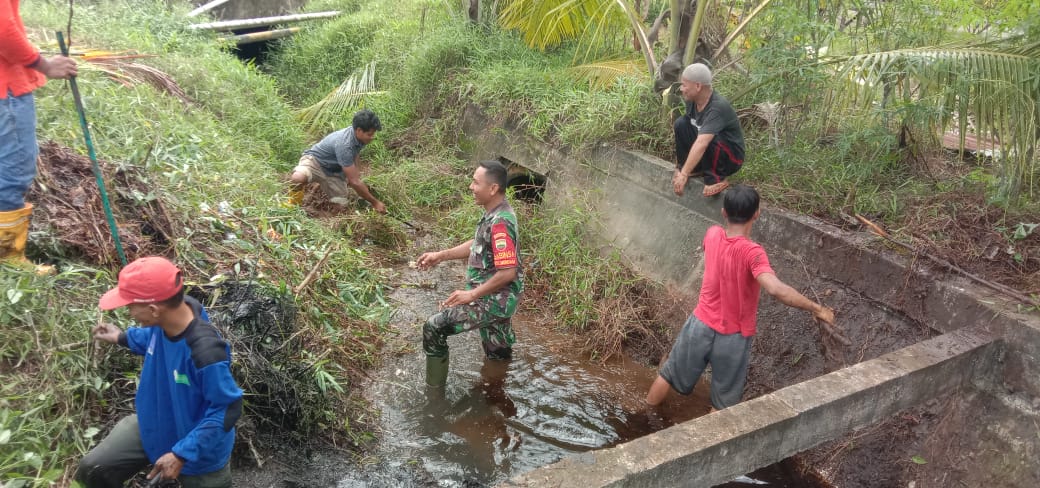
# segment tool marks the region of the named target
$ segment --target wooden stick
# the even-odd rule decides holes
[[[837,330],[837,326],[833,326],[815,317],[815,314],[813,317],[814,322],[823,329],[825,333],[838,342],[845,346],[852,346],[852,341],[846,337],[841,332]],[[819,295],[811,283],[812,278],[803,260],[799,257],[799,261],[807,277],[807,285],[809,289],[813,294],[816,299],[816,302],[822,306],[825,306],[822,301]]]
[[[875,224],[858,214],[854,216],[865,224],[872,232],[888,241],[904,248],[916,254],[924,256],[936,263],[949,269],[957,272],[969,279],[999,292],[1005,293],[1016,299],[1031,305],[1040,307],[1040,302],[1020,292],[1005,285],[987,280],[953,264],[946,260],[932,255],[918,249],[911,245],[897,240],[882,230]]]
[[[222,38],[224,41],[234,42],[238,45],[242,45],[259,42],[277,39],[294,35],[300,31],[301,27],[291,27],[291,28],[271,30],[229,36]]]
[[[866,226],[875,234],[886,238],[890,238],[890,235],[879,226],[871,221],[862,216],[858,214],[855,214],[855,217],[862,223]]]
[[[87,344],[88,350],[88,361],[91,365],[92,369],[96,369],[97,365],[97,355],[96,351],[97,347],[96,341],[93,337],[93,329],[88,332]],[[99,307],[96,314],[96,325],[99,326],[103,324],[103,312]]]
[[[299,295],[315,278],[318,272],[331,254],[333,250],[332,248],[328,248],[323,256],[309,273],[305,277],[303,281],[298,286],[294,288],[294,295]]]

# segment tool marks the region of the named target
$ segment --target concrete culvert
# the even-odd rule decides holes
[[[999,306],[1005,300],[940,269],[923,267],[918,260],[881,251],[870,235],[846,231],[766,206],[751,235],[764,246],[779,277],[814,300],[835,309],[842,331],[852,344],[829,342],[809,315],[766,297],[760,300],[757,330],[743,402],[711,413],[707,377],[686,398],[676,394],[656,409],[646,409],[643,397],[656,377],[656,369],[624,355],[605,362],[585,354],[573,334],[558,331],[552,311],[533,300],[511,320],[518,339],[509,364],[488,361],[473,335],[452,335],[450,375],[443,390],[429,394],[424,385],[425,358],[420,325],[457,286],[466,269],[460,260],[426,271],[401,266],[395,287],[386,296],[396,310],[387,323],[396,333],[384,350],[395,351],[363,385],[365,399],[380,412],[375,462],[359,466],[321,465],[320,472],[337,479],[336,486],[524,486],[741,487],[765,482],[778,487],[830,486],[844,488],[980,486],[1039,487],[1040,412],[1040,319]],[[640,153],[599,146],[579,155],[555,149],[467,109],[463,122],[468,161],[497,158],[509,168],[507,183],[527,184],[552,170],[553,185],[544,188],[548,213],[581,197],[596,212],[596,224],[586,226],[587,246],[619,253],[638,274],[690,295],[699,291],[704,254],[700,244],[707,229],[721,221],[721,198],[703,198],[696,184],[680,199],[671,192],[672,163]],[[413,253],[438,246],[435,235],[417,236]],[[672,338],[682,323],[666,321],[664,334]],[[551,271],[547,266],[534,268],[530,276]]]
[[[541,203],[545,187],[545,178],[533,173],[521,174],[510,177],[507,181],[507,188],[514,189],[516,198],[531,203]]]
[[[516,198],[529,203],[541,203],[547,180],[545,176],[537,173],[521,165],[502,157],[497,158],[508,169],[507,178],[507,189],[513,189]]]

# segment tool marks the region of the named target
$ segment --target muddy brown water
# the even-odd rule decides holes
[[[659,415],[647,415],[641,400],[656,376],[656,368],[623,357],[604,364],[591,358],[576,345],[574,335],[556,330],[548,316],[528,305],[513,320],[518,342],[510,363],[485,361],[476,332],[450,337],[450,374],[443,396],[428,393],[424,384],[425,358],[421,350],[421,324],[437,310],[437,304],[463,283],[464,267],[458,261],[424,272],[401,266],[393,280],[396,288],[389,296],[396,310],[390,322],[399,333],[388,349],[400,351],[386,358],[366,388],[366,397],[380,412],[379,440],[372,453],[374,462],[358,466],[338,482],[338,487],[371,486],[491,486],[523,472],[558,461],[565,456],[613,446],[709,412],[708,387],[703,380],[689,397],[672,396],[662,407]],[[750,474],[774,487],[814,487],[819,485],[800,479],[781,463]],[[729,483],[726,487],[754,486],[742,483]]]
[[[572,334],[556,330],[548,313],[527,302],[513,320],[518,342],[510,363],[485,362],[477,332],[450,337],[451,358],[449,380],[442,397],[428,395],[424,384],[425,358],[421,350],[421,325],[437,308],[437,304],[464,283],[462,262],[453,262],[422,273],[402,263],[394,267],[389,297],[395,310],[390,324],[397,333],[386,345],[387,355],[363,386],[367,400],[379,413],[375,442],[362,457],[352,459],[347,453],[321,452],[311,455],[305,465],[294,465],[273,476],[259,473],[241,479],[245,486],[333,486],[344,487],[421,486],[492,486],[522,473],[575,454],[610,447],[707,413],[710,407],[705,377],[689,397],[670,395],[657,415],[646,415],[641,401],[656,375],[656,368],[624,357],[603,364],[580,351]],[[931,330],[824,277],[810,276],[797,257],[779,253],[770,257],[783,280],[835,309],[854,347],[829,352],[809,316],[766,297],[760,303],[759,330],[754,346],[746,399],[763,394],[908,345],[933,335]],[[731,482],[721,486],[732,488],[759,486],[794,488],[827,486],[815,478],[800,475],[802,462],[786,460],[747,475],[768,485]],[[418,242],[414,254],[433,248],[428,237],[412,235]]]

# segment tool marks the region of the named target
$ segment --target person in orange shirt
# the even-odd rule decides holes
[[[33,90],[45,84],[47,79],[68,78],[77,74],[76,62],[65,56],[44,57],[28,40],[18,10],[20,0],[0,0],[0,260],[27,264],[24,254],[32,208],[24,199],[36,173],[36,162],[39,152],[35,133],[36,119]]]

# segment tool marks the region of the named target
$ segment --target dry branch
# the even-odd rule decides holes
[[[304,279],[293,291],[295,296],[299,296],[302,291],[313,281],[333,250],[332,248],[328,248],[322,257],[310,272],[306,275]]]
[[[987,280],[968,271],[946,260],[920,250],[913,246],[902,242],[892,237],[865,218],[857,214],[856,217],[861,221],[865,223],[869,223],[868,227],[875,234],[911,252],[928,258],[934,262],[946,268],[957,272],[969,279],[999,292],[1004,293],[1017,300],[1036,307],[1040,307],[1040,302],[1024,294],[1005,285]]]

